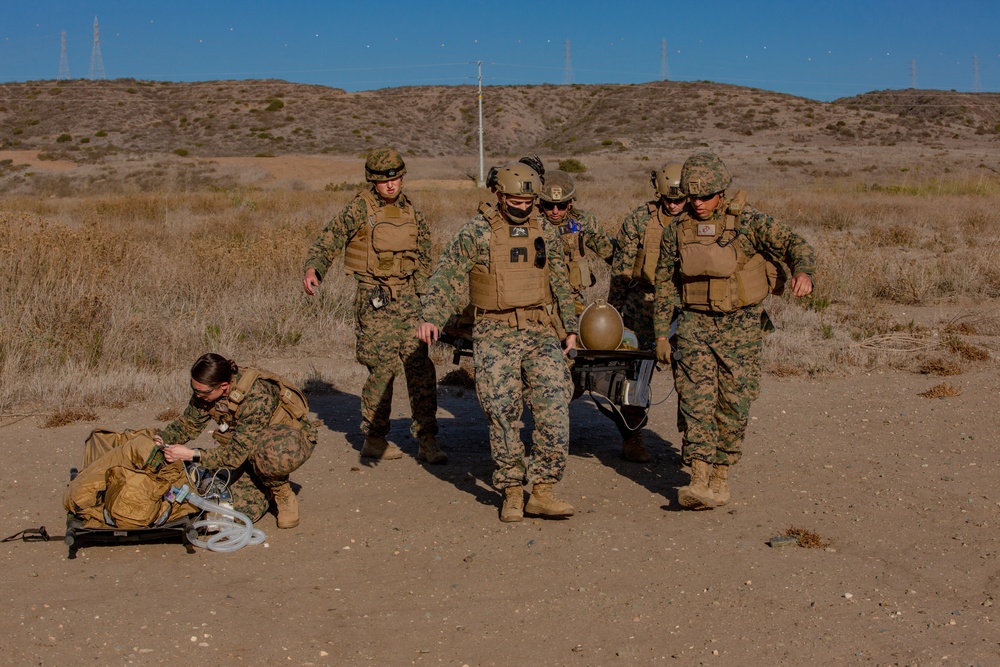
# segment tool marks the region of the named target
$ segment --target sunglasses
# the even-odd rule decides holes
[[[215,391],[219,385],[217,385],[205,390],[199,390],[191,386],[192,391],[197,397],[201,398],[205,398]]]
[[[571,202],[552,202],[542,201],[540,205],[542,209],[547,211],[556,210],[566,210],[571,206]]]
[[[721,193],[718,192],[707,195],[690,195],[690,199],[694,201],[700,201],[702,202],[710,200]]]

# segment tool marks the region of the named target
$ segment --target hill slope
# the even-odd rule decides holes
[[[359,154],[379,144],[391,143],[413,156],[467,155],[477,147],[477,92],[474,86],[407,87],[349,93],[339,89],[274,80],[181,83],[126,80],[101,81],[73,80],[0,84],[0,149],[44,151],[49,157],[94,163],[109,155],[156,152],[203,156],[244,156],[301,153]],[[970,147],[999,141],[1000,95],[925,91],[881,91],[827,103],[761,90],[707,82],[656,82],[638,85],[505,86],[484,88],[485,149],[494,156],[540,150],[570,154],[621,152],[657,153],[709,144],[722,146],[752,142],[761,145],[914,145]]]

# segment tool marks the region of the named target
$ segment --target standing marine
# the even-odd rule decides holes
[[[578,315],[586,306],[582,292],[596,283],[586,257],[588,249],[606,262],[611,263],[613,246],[609,236],[599,224],[596,217],[592,212],[575,207],[576,189],[574,180],[568,172],[561,170],[551,170],[545,173],[538,204],[545,219],[557,229],[562,239],[570,286]]]
[[[505,494],[500,521],[521,522],[525,513],[550,518],[572,517],[575,508],[555,496],[552,487],[562,479],[568,458],[570,379],[564,354],[575,348],[577,320],[565,267],[563,243],[556,228],[533,214],[541,183],[537,171],[522,162],[513,162],[495,171],[496,205],[482,203],[477,215],[463,226],[442,252],[423,299],[423,321],[417,329],[417,335],[425,344],[433,341],[457,306],[461,295],[468,289],[473,315],[473,355],[477,395],[489,422],[491,454],[496,466],[492,481]],[[534,423],[530,456],[521,438],[521,418],[526,404],[531,411]],[[524,500],[524,485],[533,484],[527,504]]]
[[[655,347],[653,320],[654,283],[661,238],[670,221],[684,209],[686,198],[680,187],[682,163],[668,162],[659,169],[651,172],[650,178],[656,197],[633,210],[625,219],[616,237],[608,300],[621,313],[624,325],[636,334],[640,349],[651,350]],[[651,458],[646,450],[641,428],[624,434],[622,458],[638,462],[648,462]],[[623,418],[630,424],[641,424],[645,419],[646,409],[633,406],[622,406]]]
[[[761,303],[770,292],[781,293],[783,273],[777,262],[785,262],[792,270],[791,290],[797,298],[812,293],[815,264],[813,248],[785,224],[746,204],[742,190],[729,197],[726,192],[732,181],[729,170],[716,154],[702,152],[687,159],[681,172],[681,189],[689,199],[687,209],[664,229],[655,276],[656,290],[654,320],[657,358],[665,364],[672,355],[668,338],[672,319],[677,321],[674,377],[683,424],[682,457],[691,470],[690,484],[678,490],[678,503],[690,509],[705,509],[728,504],[730,497],[729,470],[739,461],[751,403],[759,395],[763,331],[768,319]]]
[[[363,190],[328,223],[309,250],[303,281],[304,292],[313,296],[321,280],[335,258],[344,253],[344,270],[357,280],[354,308],[356,319],[356,359],[370,371],[361,395],[362,429],[366,435],[361,457],[385,460],[402,458],[402,450],[385,439],[389,431],[394,380],[401,369],[405,376],[412,415],[411,434],[419,439],[418,460],[436,464],[447,462],[447,455],[438,446],[436,372],[426,344],[414,338],[412,332],[420,321],[420,295],[425,291],[431,267],[431,236],[423,214],[401,190],[406,167],[401,155],[390,146],[373,150],[366,160],[365,172],[369,187]]]

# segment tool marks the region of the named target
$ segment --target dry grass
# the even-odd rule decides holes
[[[794,527],[789,527],[784,533],[785,536],[797,538],[798,542],[798,546],[805,548],[825,548],[831,545],[831,541],[822,539],[818,534],[807,529]]]
[[[0,413],[20,405],[118,407],[139,401],[181,400],[190,362],[208,350],[249,362],[276,357],[334,356],[353,361],[353,282],[335,262],[315,299],[304,296],[300,285],[305,252],[324,223],[352,197],[351,191],[289,189],[265,190],[246,185],[220,189],[209,182],[197,193],[173,190],[74,197],[11,196],[0,201]],[[1000,335],[996,305],[1000,292],[1000,241],[987,224],[1000,194],[966,195],[919,193],[858,192],[849,187],[850,177],[814,183],[767,181],[758,176],[749,201],[788,223],[816,247],[818,260],[815,295],[808,299],[770,297],[766,305],[778,329],[765,340],[765,370],[780,376],[846,373],[883,366],[941,374],[959,364],[989,363],[988,337]],[[579,206],[593,211],[612,235],[626,215],[650,196],[648,173],[658,162],[641,155],[581,156],[589,170],[578,178]],[[410,192],[431,223],[435,252],[453,235],[489,194],[464,187],[450,188],[440,184]],[[415,163],[432,177],[463,180],[472,163],[449,158]],[[952,303],[965,304],[962,316],[917,323],[899,310],[931,309]],[[609,269],[602,263],[592,262],[599,282],[589,292],[590,299],[606,296]],[[450,363],[450,354],[433,350],[437,363]],[[334,386],[317,376],[314,389]],[[550,166],[565,156],[542,155]]]
[[[94,411],[87,409],[65,409],[53,413],[46,418],[42,424],[42,428],[52,428],[64,426],[73,423],[81,421],[96,421],[97,415]]]
[[[963,370],[961,365],[954,361],[941,358],[934,358],[924,361],[919,368],[919,372],[923,374],[929,374],[941,376],[950,376],[962,374]]]
[[[947,382],[944,382],[933,387],[923,392],[919,393],[919,395],[925,398],[939,398],[960,396],[964,391],[959,387],[956,387]]]

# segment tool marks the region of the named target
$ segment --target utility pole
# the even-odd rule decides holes
[[[667,42],[666,38],[661,38],[661,55],[660,76],[661,80],[665,81],[669,80],[669,73],[667,55]]]
[[[975,55],[973,58],[973,92],[977,93],[981,91],[980,86],[979,60],[979,56]]]
[[[95,16],[93,31],[93,43],[90,70],[90,80],[98,79],[103,80],[106,78],[99,42],[99,29],[97,16]]]
[[[565,59],[564,78],[563,83],[568,85],[574,83],[573,71],[571,61],[571,43],[569,39],[565,39]]]
[[[478,129],[479,141],[479,172],[478,187],[482,188],[485,187],[484,158],[484,142],[483,119],[483,104],[482,81],[482,61],[477,61],[478,79],[478,119],[479,125]]]
[[[66,33],[64,29],[61,33],[61,53],[57,78],[60,80],[66,80],[70,78],[70,72],[68,62],[66,47]]]
[[[916,59],[911,59],[911,83],[910,87],[913,89],[917,89],[917,63]]]

